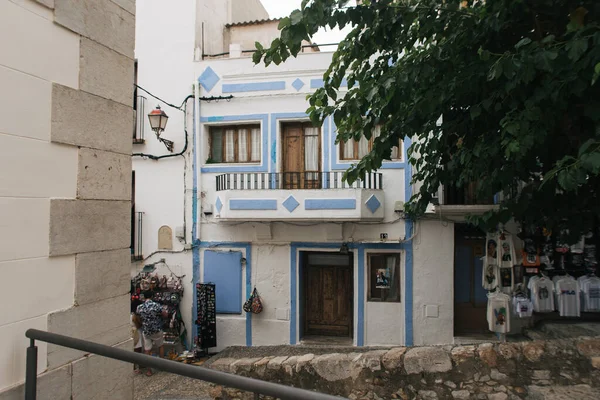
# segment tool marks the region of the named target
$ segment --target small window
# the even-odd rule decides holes
[[[381,126],[377,125],[373,132],[372,138],[369,140],[362,136],[359,141],[353,140],[340,143],[340,160],[360,160],[372,150],[373,146],[373,139],[380,136],[381,130]],[[402,157],[401,151],[402,145],[401,139],[398,145],[392,148],[391,160],[400,160]]]
[[[207,163],[257,163],[261,161],[261,135],[260,126],[256,125],[243,125],[241,126],[211,126],[209,129],[209,141],[210,155]]]
[[[368,301],[375,302],[400,302],[400,254],[368,254]]]

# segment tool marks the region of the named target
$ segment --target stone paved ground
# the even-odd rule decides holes
[[[214,398],[210,396],[211,389],[210,385],[202,381],[162,372],[158,372],[150,377],[143,375],[136,375],[134,379],[134,387],[135,393],[134,400],[209,400]]]

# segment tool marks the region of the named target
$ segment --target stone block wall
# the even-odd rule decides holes
[[[480,399],[484,400],[555,399],[574,398],[591,400],[600,398],[600,338],[586,338],[577,339],[460,346],[397,348],[356,353],[338,353],[319,355],[286,356],[236,359],[226,358],[217,359],[209,367],[218,370],[355,399]],[[252,395],[217,386],[211,393],[216,399],[245,398],[251,399]]]
[[[135,0],[7,0],[0,2],[0,35],[9,38],[0,55],[0,107],[7,112],[0,123],[0,167],[4,172],[0,178],[0,235],[0,268],[9,286],[0,296],[3,305],[13,304],[9,313],[0,316],[0,400],[22,399],[25,367],[26,329],[35,328],[115,346],[131,348],[129,318],[130,220],[135,22]],[[39,342],[38,397],[45,399],[131,399],[133,395],[132,365],[126,364]]]

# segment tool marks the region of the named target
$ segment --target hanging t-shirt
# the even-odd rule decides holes
[[[523,257],[522,264],[524,266],[533,267],[537,267],[541,264],[540,260],[539,251],[535,243],[532,239],[525,239],[522,257]]]
[[[575,279],[571,277],[565,277],[557,281],[555,290],[558,298],[558,308],[560,316],[565,317],[580,317],[580,308],[579,285]]]
[[[499,267],[494,264],[484,264],[483,266],[482,281],[482,285],[484,289],[489,290],[493,290],[498,287],[499,287],[500,283],[500,276]]]
[[[500,265],[503,267],[512,267],[516,262],[516,257],[514,245],[513,240],[511,235],[503,232],[498,236],[499,240],[499,251]]]
[[[498,333],[510,333],[510,297],[501,293],[493,293],[488,295],[488,301],[487,318],[490,331]]]
[[[524,297],[514,297],[513,300],[515,314],[520,318],[524,318],[531,317],[533,310],[533,306],[532,302],[528,299]]]
[[[595,276],[587,277],[587,275],[585,280],[580,281],[580,285],[581,291],[583,295],[583,311],[588,312],[600,312],[600,278]]]
[[[504,267],[500,268],[500,283],[501,291],[508,294],[512,293],[514,281],[513,280],[513,271],[511,267]]]
[[[539,312],[553,312],[555,309],[553,292],[554,294],[554,285],[552,281],[544,276],[542,277],[535,277],[531,279],[528,286],[531,291],[531,300],[534,307],[534,311]]]
[[[489,265],[499,265],[499,257],[500,259],[498,248],[498,241],[499,239],[497,233],[488,233],[486,239],[486,263]]]

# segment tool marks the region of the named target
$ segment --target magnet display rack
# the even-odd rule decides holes
[[[197,304],[197,318],[195,322],[198,328],[198,334],[196,342],[197,348],[202,349],[206,355],[208,353],[208,349],[217,346],[216,331],[216,309],[215,284],[209,283],[196,284]]]

